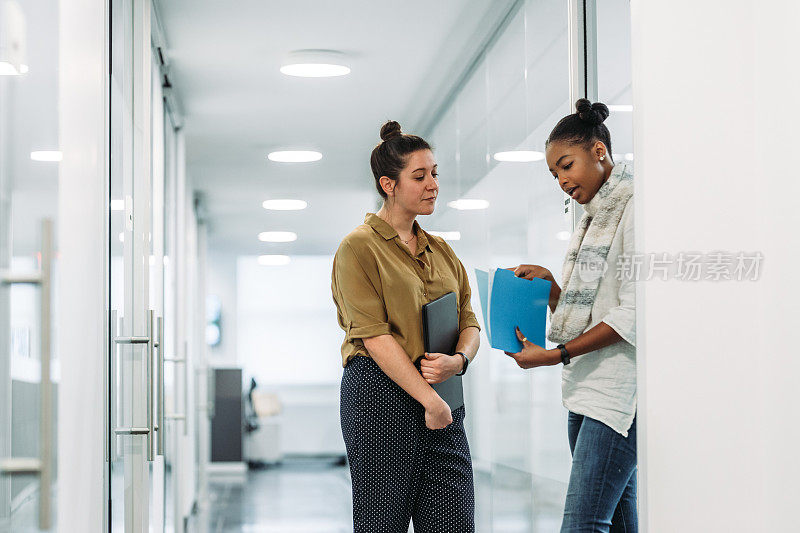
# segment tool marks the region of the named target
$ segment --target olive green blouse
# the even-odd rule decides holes
[[[423,305],[440,297],[449,292],[456,292],[459,304],[459,329],[479,326],[470,304],[471,291],[465,269],[451,248],[442,238],[429,235],[414,221],[413,230],[417,236],[417,251],[415,255],[403,244],[394,228],[375,214],[368,213],[364,223],[344,238],[338,249],[333,262],[332,291],[337,310],[339,326],[345,331],[345,339],[341,349],[344,365],[355,356],[369,356],[362,339],[391,334],[414,362],[424,355],[421,312]]]

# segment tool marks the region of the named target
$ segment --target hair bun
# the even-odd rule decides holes
[[[387,121],[381,128],[380,132],[380,136],[383,141],[387,141],[389,139],[393,137],[402,135],[401,128],[400,124],[395,121]]]
[[[602,124],[609,115],[610,113],[608,107],[599,101],[593,104],[587,99],[579,99],[576,103],[576,112],[581,120],[594,126]]]

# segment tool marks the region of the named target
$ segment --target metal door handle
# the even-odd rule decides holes
[[[149,337],[116,337],[113,341],[119,344],[147,344],[151,341]]]
[[[51,219],[43,219],[42,225],[41,265],[39,273],[16,273],[4,272],[0,279],[3,284],[35,284],[40,286],[40,311],[41,315],[40,348],[41,355],[40,368],[41,372],[40,385],[40,458],[10,458],[0,461],[0,474],[10,475],[39,474],[40,488],[38,518],[40,529],[50,529],[52,525],[51,512],[52,451],[52,419],[51,350],[50,332],[51,328],[51,284],[53,252],[53,224]]]
[[[20,458],[14,457],[0,461],[0,473],[7,475],[14,475],[37,474],[41,471],[41,462],[39,458]]]
[[[147,398],[146,407],[146,419],[147,427],[138,427],[116,428],[113,431],[115,435],[145,435],[147,439],[147,461],[154,461],[154,437],[158,427],[155,414],[155,385],[153,377],[153,370],[155,354],[155,345],[161,344],[154,338],[154,310],[148,310],[146,317],[146,336],[115,336],[117,327],[116,311],[112,312],[112,338],[115,345],[147,345],[145,357]],[[112,355],[115,365],[117,355],[114,349]],[[116,413],[119,419],[123,418],[121,413]],[[116,391],[114,391],[114,399],[116,399]]]
[[[157,432],[157,455],[164,455],[165,439],[165,421],[164,398],[164,390],[165,386],[164,375],[164,349],[163,336],[164,332],[163,323],[163,317],[157,317],[156,337],[157,339],[155,345],[158,351],[158,423],[156,428]]]
[[[6,271],[2,271],[2,282],[5,284],[28,284],[39,285],[41,282],[41,274],[37,272],[33,273],[25,273]]]
[[[118,428],[114,430],[114,433],[118,435],[150,435],[151,432],[149,428],[143,427],[132,427],[130,428]]]
[[[153,371],[155,352],[154,345],[156,341],[154,335],[154,310],[147,310],[147,336],[150,340],[147,344],[146,364],[147,394],[147,425],[149,430],[147,434],[147,449],[148,461],[154,461],[154,446],[155,426],[154,405],[155,385],[153,377]]]
[[[165,357],[163,361],[178,364],[184,364],[184,410],[188,409],[188,368],[186,356],[182,357]],[[178,413],[176,414],[165,415],[167,420],[186,421],[186,413]],[[186,435],[188,430],[187,424],[184,423],[184,435]]]

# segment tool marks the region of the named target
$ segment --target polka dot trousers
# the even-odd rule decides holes
[[[349,461],[352,480],[354,533],[406,533],[412,519],[415,533],[474,533],[474,492],[471,459],[463,423],[465,411],[462,407],[453,412],[453,424],[442,430],[428,430],[425,425],[423,407],[389,378],[370,357],[356,356],[345,368],[341,386],[341,424]]]

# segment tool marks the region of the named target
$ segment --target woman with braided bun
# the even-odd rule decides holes
[[[341,424],[351,470],[354,533],[406,533],[412,519],[415,533],[470,533],[475,531],[473,478],[470,454],[463,423],[465,414],[463,405],[453,411],[431,386],[463,373],[479,348],[479,327],[470,303],[471,293],[465,269],[446,241],[422,230],[415,217],[433,214],[439,189],[437,165],[430,145],[419,136],[403,134],[398,123],[390,120],[380,129],[381,142],[372,150],[371,166],[383,206],[376,214],[368,213],[364,223],[344,238],[333,260],[332,290],[340,325],[345,333],[342,354],[344,370],[341,386]],[[425,353],[421,312],[423,305],[451,292],[456,293],[459,335],[455,354]]]
[[[573,459],[561,532],[636,532],[638,528],[636,496],[637,490],[636,408],[637,402],[635,332],[635,290],[632,276],[617,273],[617,267],[634,255],[633,201],[633,178],[631,169],[625,164],[615,165],[612,157],[610,132],[603,123],[610,114],[607,105],[582,99],[576,103],[576,112],[565,117],[554,127],[546,143],[546,162],[560,189],[584,207],[585,212],[571,238],[563,268],[560,288],[550,270],[538,265],[520,265],[514,270],[517,276],[529,279],[536,277],[549,280],[552,285],[549,306],[552,312],[548,338],[559,346],[551,351],[530,342],[516,331],[524,346],[520,353],[509,354],[523,368],[562,364],[562,400],[568,411],[568,437]]]

